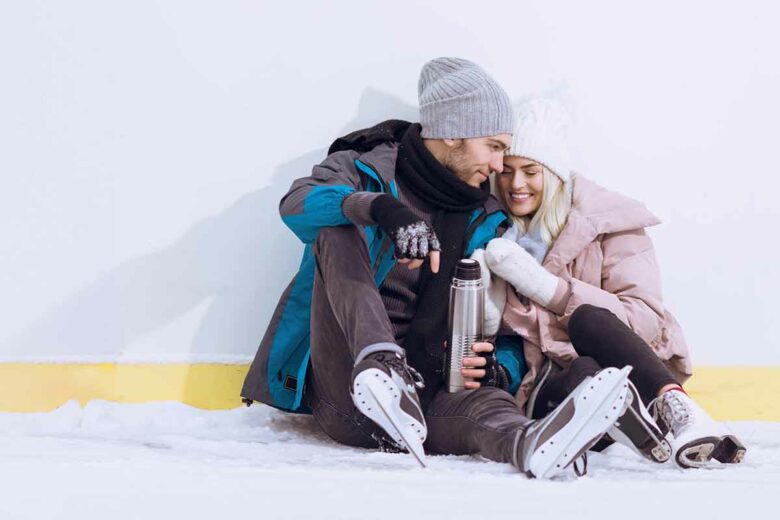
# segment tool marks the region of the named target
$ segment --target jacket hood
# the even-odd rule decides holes
[[[379,145],[390,142],[399,143],[403,136],[412,123],[401,120],[387,120],[372,127],[355,131],[337,139],[332,143],[328,150],[328,155],[336,152],[350,150],[362,153],[368,152]]]
[[[654,226],[662,222],[655,215],[650,212],[644,204],[634,199],[607,189],[581,175],[575,175],[572,196],[572,213],[589,221],[598,234],[619,232]]]
[[[654,226],[662,222],[650,212],[643,203],[631,198],[607,189],[579,174],[573,174],[572,206],[565,227],[554,243],[544,262],[565,265],[571,261],[590,243],[599,235],[609,233],[616,233]]]

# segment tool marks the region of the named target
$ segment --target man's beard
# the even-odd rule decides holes
[[[465,144],[461,141],[453,147],[446,163],[445,166],[461,180],[468,184],[469,182],[475,174],[473,167],[469,159]]]

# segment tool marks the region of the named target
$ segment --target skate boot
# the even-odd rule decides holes
[[[626,411],[608,431],[608,435],[617,442],[627,446],[641,456],[653,462],[662,463],[668,461],[672,454],[672,449],[665,436],[668,430],[662,431],[645,406],[634,384],[628,381],[629,391],[627,397],[628,406]]]
[[[628,391],[627,377],[632,368],[628,366],[622,369],[608,368],[584,379],[562,403],[544,418],[533,422],[526,429],[518,431],[515,441],[514,457],[513,464],[530,476],[541,479],[548,479],[563,472],[565,468],[583,455],[589,447],[599,440],[625,410]]]
[[[392,351],[379,351],[367,355],[356,364],[352,374],[353,380],[351,390],[352,399],[358,410],[382,428],[393,442],[402,450],[411,453],[424,468],[425,456],[423,445],[427,435],[427,429],[416,390],[423,387],[422,378],[418,372],[407,365],[403,354]]]
[[[659,422],[663,421],[667,425],[673,436],[672,446],[676,463],[683,468],[705,467],[712,458],[723,463],[740,463],[744,457],[746,448],[733,434],[729,434],[722,425],[714,420],[684,392],[676,390],[669,390],[654,400],[656,418]]]

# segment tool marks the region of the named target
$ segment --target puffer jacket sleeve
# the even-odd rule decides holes
[[[342,206],[345,198],[361,189],[361,182],[354,160],[360,155],[353,151],[340,151],[330,155],[321,164],[314,166],[311,176],[297,179],[282,199],[279,208],[283,221],[303,243],[312,243],[322,227],[345,225],[351,222],[344,214]]]
[[[660,272],[652,242],[644,229],[628,231],[604,235],[601,242],[603,257],[601,273],[601,288],[576,279],[561,282],[555,297],[549,306],[566,322],[572,313],[582,304],[589,304],[605,308],[612,312],[646,341],[650,342],[659,335],[663,326],[665,313],[662,301],[662,292]]]

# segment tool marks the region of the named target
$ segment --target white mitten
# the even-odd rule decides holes
[[[559,281],[558,277],[550,273],[534,259],[531,255],[515,242],[504,238],[495,238],[488,243],[486,250],[485,259],[491,271],[512,284],[519,294],[523,295],[543,306],[548,306],[555,294]]]
[[[496,335],[500,326],[502,316],[506,301],[506,282],[502,279],[492,275],[485,260],[485,249],[476,249],[470,257],[480,263],[483,284],[485,292],[484,336],[492,336]]]

